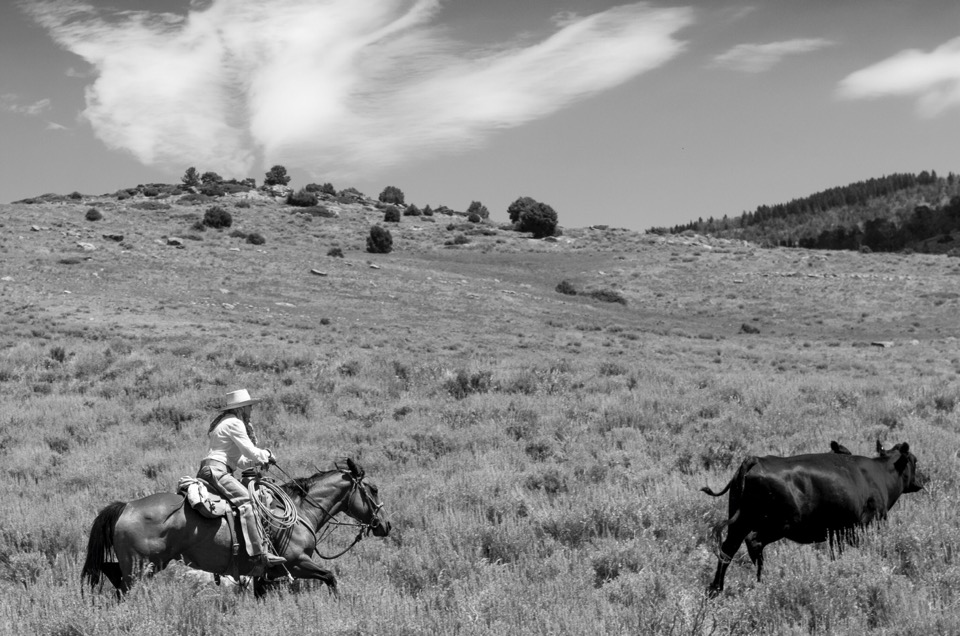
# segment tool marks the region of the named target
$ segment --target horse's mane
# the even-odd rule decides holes
[[[291,498],[302,499],[305,493],[308,493],[314,484],[328,475],[335,472],[350,472],[346,468],[346,458],[338,458],[334,463],[334,468],[326,470],[321,470],[308,477],[296,478],[280,486]]]

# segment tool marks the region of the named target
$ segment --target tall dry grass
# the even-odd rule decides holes
[[[192,338],[144,340],[120,333],[96,341],[52,331],[49,338],[8,339],[0,355],[0,453],[5,484],[0,534],[0,631],[29,634],[224,634],[244,630],[314,633],[470,634],[625,633],[678,634],[950,634],[960,630],[957,450],[960,446],[960,396],[952,363],[927,345],[885,351],[758,339],[742,342],[651,335],[613,347],[566,350],[506,348],[467,359],[410,352],[388,340],[376,349],[342,340],[326,358],[299,344],[224,346]],[[379,485],[395,530],[387,540],[368,540],[332,565],[344,592],[338,599],[309,584],[298,592],[282,591],[255,605],[248,595],[195,582],[178,566],[143,583],[120,605],[107,593],[80,595],[79,566],[90,522],[103,503],[171,489],[181,475],[193,474],[203,452],[212,398],[241,385],[267,398],[256,412],[262,442],[274,448],[285,471],[304,476],[338,455],[356,456]],[[759,584],[744,553],[731,565],[726,595],[709,602],[703,594],[716,563],[707,529],[725,515],[725,504],[699,494],[699,486],[724,484],[745,454],[819,452],[834,438],[867,455],[878,437],[887,443],[909,441],[931,483],[926,493],[902,497],[888,523],[872,531],[863,545],[833,560],[825,550],[783,542],[768,547],[764,582]]]

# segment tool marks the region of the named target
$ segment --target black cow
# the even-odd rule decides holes
[[[785,457],[771,456],[746,458],[723,491],[715,492],[706,486],[700,490],[716,498],[729,491],[729,519],[715,527],[714,533],[719,546],[717,571],[709,590],[712,596],[722,591],[727,567],[745,540],[751,561],[757,566],[757,580],[761,577],[763,565],[763,548],[768,544],[786,538],[799,543],[823,542],[829,539],[840,548],[843,541],[855,542],[857,530],[877,519],[884,519],[901,494],[922,490],[922,485],[916,469],[916,460],[905,441],[885,451],[877,441],[878,458],[870,458],[836,452]],[[724,527],[728,528],[726,540],[720,544]]]

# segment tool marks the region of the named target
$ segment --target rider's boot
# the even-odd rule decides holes
[[[240,505],[239,510],[241,514],[241,525],[253,568],[247,576],[256,577],[262,576],[266,570],[276,565],[286,563],[285,558],[268,553],[264,548],[264,539],[254,510],[250,503]]]

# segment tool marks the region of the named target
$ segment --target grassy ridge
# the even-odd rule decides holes
[[[0,440],[6,513],[0,520],[0,630],[19,634],[234,633],[241,629],[347,634],[655,633],[659,634],[952,633],[960,630],[956,453],[960,445],[955,260],[919,255],[804,254],[725,243],[672,242],[611,230],[566,230],[565,242],[545,243],[496,232],[457,249],[442,247],[450,232],[442,223],[400,223],[393,255],[373,257],[360,251],[375,211],[346,209],[339,219],[310,220],[266,204],[231,210],[238,224],[267,238],[258,248],[210,231],[180,250],[155,241],[184,231],[191,210],[106,209],[98,226],[83,221],[84,203],[4,207],[0,373]],[[260,436],[293,475],[305,475],[339,455],[356,456],[379,485],[395,530],[386,541],[368,540],[332,565],[344,591],[339,600],[312,586],[255,604],[173,568],[138,588],[119,606],[106,594],[80,598],[79,567],[89,525],[101,505],[171,488],[179,477],[197,470],[212,399],[241,385],[268,398],[256,411]],[[878,437],[888,443],[909,441],[931,483],[928,493],[902,497],[887,524],[835,561],[814,547],[780,543],[768,547],[764,581],[758,585],[744,553],[731,566],[725,596],[708,603],[702,595],[716,564],[708,529],[725,515],[725,504],[696,490],[725,483],[745,454],[824,452],[831,438],[867,455]],[[554,292],[564,278],[582,289],[615,289],[627,305]],[[125,234],[123,245],[99,239],[107,231]],[[324,257],[331,246],[344,247],[344,260]],[[890,349],[867,346],[875,338],[896,342]],[[74,246],[85,239],[97,243],[92,253]],[[335,535],[330,550],[351,539]],[[760,333],[740,333],[745,322]]]

